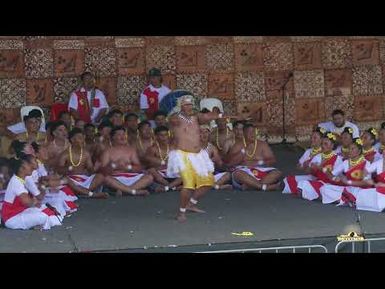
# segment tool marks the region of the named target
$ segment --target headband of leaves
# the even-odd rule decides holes
[[[332,132],[327,132],[325,135],[325,137],[332,141],[332,142],[336,142],[337,139],[335,134],[331,133]]]
[[[372,127],[367,130],[367,132],[371,134],[375,139],[378,137],[378,133],[376,129]]]
[[[353,129],[350,127],[345,127],[345,130],[344,128],[343,132],[347,132],[348,133],[352,136],[353,136]]]
[[[353,138],[353,143],[355,143],[357,145],[361,146],[362,148],[363,144],[362,139],[360,138],[355,138],[354,140]]]
[[[321,127],[317,127],[315,130],[315,132],[319,132],[321,135],[325,135],[327,131],[325,131],[327,130]]]

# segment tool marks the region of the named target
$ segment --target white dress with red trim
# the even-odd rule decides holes
[[[363,188],[353,186],[326,184],[320,190],[322,197],[322,202],[325,204],[333,203],[339,201],[339,205],[348,204],[352,206],[355,206],[357,194]],[[349,160],[345,160],[342,164],[334,169],[332,173],[334,176],[338,176],[344,174],[348,180],[355,181],[361,181],[365,179],[369,179],[370,175],[364,176],[364,170],[368,170],[370,163],[365,159],[353,167],[350,167]]]
[[[373,188],[360,189],[356,197],[356,208],[359,210],[364,210],[378,212],[382,212],[385,208],[385,187],[377,187]],[[368,173],[373,174],[371,173],[376,173],[376,182],[380,182],[385,184],[385,171],[383,165],[383,159],[380,159],[370,165],[368,169]]]
[[[342,159],[339,155],[334,154],[329,158],[325,160],[322,159],[322,154],[317,154],[312,160],[309,164],[314,164],[322,166],[322,170],[314,170],[312,173],[315,179],[311,180],[303,180],[298,183],[298,188],[300,189],[302,198],[309,200],[313,200],[318,199],[321,195],[320,191],[321,187],[327,184],[332,182],[327,175],[323,170],[332,171],[334,168],[342,163]]]
[[[298,184],[300,181],[311,180],[316,180],[315,176],[311,175],[312,174],[308,174],[306,175],[289,175],[283,179],[284,184],[284,188],[282,192],[282,193],[287,194],[291,194],[298,195],[299,191],[298,190]],[[313,148],[308,148],[304,153],[299,160],[299,165],[302,167],[307,166],[312,160],[316,155],[312,155]]]
[[[61,225],[62,216],[56,216],[55,213],[44,205],[39,208],[35,207],[30,208],[24,205],[21,200],[20,195],[29,193],[25,185],[25,181],[14,175],[10,180],[5,193],[3,206],[1,214],[2,220],[7,228],[14,229],[29,229],[36,226],[41,226],[44,230],[48,230],[53,226]]]
[[[38,187],[39,179],[42,177],[47,176],[47,172],[43,164],[40,161],[37,169],[33,171],[31,176],[27,176],[25,179],[25,186],[30,194],[36,197],[41,194],[41,193]],[[65,216],[68,208],[63,197],[63,195],[58,192],[54,193],[51,193],[51,190],[48,189],[44,191],[45,195],[42,201],[43,205],[47,203],[53,206],[60,214],[60,215]]]

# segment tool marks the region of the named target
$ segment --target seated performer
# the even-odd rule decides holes
[[[46,140],[46,136],[44,132],[40,132],[39,130],[41,122],[36,116],[28,115],[27,115],[23,118],[26,130],[24,133],[17,134],[15,138],[21,141],[25,141],[30,143],[35,142],[39,144],[44,144]]]
[[[367,181],[372,177],[368,174],[370,163],[366,160],[362,154],[362,141],[360,138],[356,138],[350,146],[350,157],[342,163],[334,168],[330,175],[334,181],[343,184],[341,185],[326,184],[321,187],[320,192],[322,196],[322,202],[325,204],[333,203],[338,201],[340,205],[347,204],[350,206],[355,206],[356,197],[361,187],[368,187]]]
[[[385,208],[385,173],[384,158],[380,158],[368,166],[366,173],[370,175],[375,175],[374,179],[366,179],[367,184],[374,187],[368,188],[364,188],[360,189],[356,195],[356,209],[360,210],[364,210],[378,212],[382,212]]]
[[[33,169],[28,160],[28,156],[24,154],[21,154],[18,159],[11,159],[11,167],[14,174],[13,175],[8,184],[4,198],[4,201],[1,213],[2,222],[4,223],[5,227],[12,229],[25,229],[37,228],[47,230],[54,226],[61,225],[62,217],[55,214],[55,212],[40,203],[42,202],[35,197],[30,195],[25,185],[25,179],[27,176],[31,176]]]
[[[58,121],[63,121],[68,130],[71,130],[73,126],[73,123],[72,118],[70,112],[66,111],[61,111],[63,112],[60,112],[58,117]]]
[[[84,143],[84,136],[82,130],[75,128],[69,132],[69,137],[70,145],[68,149],[61,154],[59,160],[58,171],[67,177],[69,187],[77,194],[81,196],[86,196],[92,198],[104,198],[108,197],[108,193],[100,192],[101,185],[102,187],[104,180],[104,175],[95,173],[90,153],[86,149]]]
[[[363,132],[361,137],[363,144],[363,154],[366,160],[372,163],[377,160],[381,158],[382,158],[382,156],[374,146],[375,143],[377,139],[378,133],[376,129],[374,128],[369,128],[369,129]]]
[[[216,128],[214,128],[213,132],[210,137],[210,142],[215,145],[219,152],[222,158],[226,156],[230,147],[224,145],[230,140],[234,139],[234,135],[227,125],[228,121],[227,120],[222,118],[223,119],[218,119],[215,121],[216,125]],[[228,149],[226,152],[224,148]]]
[[[147,166],[148,165],[146,162],[145,156],[147,149],[153,145],[154,144],[153,133],[150,122],[146,121],[142,121],[138,126],[137,140],[136,147],[139,158],[143,166]]]
[[[339,137],[345,129],[345,128],[349,127],[353,130],[352,131],[353,138],[358,138],[360,135],[358,127],[354,124],[350,122],[345,120],[345,113],[341,110],[337,109],[332,112],[332,121],[325,122],[319,123],[321,124],[317,125],[323,128],[327,131],[334,133],[337,137],[337,143],[341,142],[340,141]]]
[[[158,126],[155,130],[155,134],[156,140],[154,144],[147,149],[145,156],[149,168],[148,171],[153,177],[155,182],[161,185],[154,190],[157,192],[165,192],[171,190],[176,190],[178,186],[182,185],[182,181],[180,177],[176,175],[172,176],[167,175],[167,165],[168,155],[170,151],[170,144],[169,129],[164,126]]]
[[[336,184],[331,179],[328,173],[332,171],[336,167],[342,163],[342,157],[335,153],[334,149],[337,139],[336,135],[330,132],[326,132],[322,139],[321,145],[322,153],[318,154],[312,158],[309,164],[304,170],[312,176],[312,178],[307,180],[302,180],[298,182],[298,191],[303,198],[308,200],[312,200],[316,199],[320,197],[320,188],[324,185],[329,183]]]
[[[163,126],[168,127],[167,114],[166,112],[159,110],[156,112],[155,112],[154,116],[155,128],[161,126]]]
[[[223,150],[225,152],[229,152],[231,148],[232,147],[236,144],[234,143],[243,143],[243,130],[245,122],[240,120],[236,120],[238,121],[233,122],[233,136],[235,137],[227,139],[224,145]],[[226,162],[227,162],[229,156],[228,155],[224,155],[226,156],[223,156],[223,161]]]
[[[78,128],[82,130],[84,130],[84,127],[86,123],[85,124],[84,120],[78,119],[75,121],[74,128]]]
[[[50,133],[53,138],[53,140],[46,145],[48,153],[48,160],[46,164],[48,168],[53,170],[57,167],[60,154],[67,149],[69,145],[68,138],[68,133],[67,128],[64,122],[59,120],[60,121],[53,122],[50,128]]]
[[[124,127],[125,127],[127,131],[127,135],[128,141],[130,145],[135,145],[137,142],[137,134],[139,118],[138,117],[135,113],[129,113],[125,116],[125,120]]]
[[[150,193],[145,189],[153,182],[153,178],[151,174],[144,173],[137,154],[136,149],[127,144],[126,133],[124,127],[114,127],[111,131],[110,138],[111,136],[112,147],[105,150],[101,157],[101,168],[98,170],[105,175],[105,184],[111,188],[117,190],[117,195],[147,195]]]
[[[96,168],[99,168],[100,164],[100,159],[103,152],[108,149],[112,147],[110,136],[111,131],[113,126],[111,122],[108,120],[106,120],[101,122],[101,123],[98,127],[98,134],[96,138],[96,143],[93,156],[92,157],[93,160]]]
[[[352,128],[348,127],[346,127],[343,131],[340,136],[340,141],[341,145],[338,146],[335,152],[343,158],[343,160],[348,159],[350,154],[350,145],[352,144],[353,140],[353,134],[354,132]],[[338,136],[337,138],[337,143],[338,141]]]
[[[122,126],[124,122],[124,118],[123,113],[121,110],[117,109],[112,109],[108,114],[108,119],[113,125],[114,126]]]
[[[56,188],[61,187],[60,178],[52,175],[48,176],[47,170],[45,169],[44,165],[38,157],[46,160],[48,156],[44,148],[35,143],[29,144],[25,142],[14,141],[12,144],[17,158],[26,153],[23,153],[29,150],[29,146],[33,146],[33,154],[27,154],[26,160],[33,170],[32,175],[25,178],[25,186],[29,193],[43,204],[51,204],[63,218],[67,212],[75,212],[77,207],[73,202],[66,202],[66,197],[65,193]],[[53,194],[51,188],[55,189]]]
[[[31,143],[34,150],[35,160],[33,163],[34,170],[31,177],[26,177],[26,186],[29,191],[38,198],[41,191],[43,198],[41,202],[51,204],[63,217],[68,213],[76,212],[78,207],[74,202],[77,199],[73,192],[65,189],[63,185],[68,182],[56,174],[48,174],[45,164],[48,160],[48,153],[46,148],[35,143]]]
[[[235,188],[244,190],[251,189],[264,190],[262,191],[271,190],[275,190],[279,188],[280,184],[279,179],[281,176],[281,172],[275,168],[271,167],[264,167],[274,164],[276,160],[273,152],[267,143],[257,139],[256,130],[252,124],[248,123],[244,125],[244,143],[236,143],[231,149],[229,153],[230,155],[230,159],[227,166],[236,166],[236,167],[232,175],[233,185]]]
[[[213,161],[215,169],[214,174],[214,181],[215,179],[214,187],[216,190],[223,189],[232,189],[232,185],[230,184],[231,180],[231,173],[227,171],[222,160],[219,152],[216,146],[209,142],[210,135],[211,131],[209,125],[200,125],[200,135],[202,148],[207,152],[211,160]]]
[[[308,171],[309,165],[313,158],[317,155],[321,153],[322,149],[321,145],[322,139],[326,132],[323,128],[317,127],[313,132],[311,136],[311,147],[305,151],[299,160],[297,167],[300,170],[304,171]],[[284,184],[284,188],[282,193],[298,194],[298,182],[305,180],[315,180],[314,176],[310,174],[305,175],[290,175],[283,179]]]
[[[46,132],[45,125],[46,125],[42,120],[42,114],[40,110],[38,109],[32,109],[28,114],[29,118],[30,117],[36,118],[39,124],[39,130],[41,133],[45,133]],[[18,134],[25,133],[26,131],[26,129],[24,121],[8,126],[7,129],[14,134]]]
[[[84,126],[84,129],[85,141],[86,148],[90,153],[92,157],[96,148],[96,129],[94,125],[90,123]]]

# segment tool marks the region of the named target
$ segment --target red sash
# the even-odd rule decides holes
[[[158,99],[159,93],[156,91],[151,91],[150,87],[147,87],[143,92],[143,94],[147,96],[148,109],[146,110],[146,114],[148,119],[153,119],[153,116],[156,111],[158,111],[159,107],[159,103]]]
[[[24,205],[21,201],[21,198],[18,196],[16,196],[13,202],[14,203],[11,203],[4,201],[2,209],[2,218],[4,223],[9,219],[17,215],[27,209],[28,207]]]
[[[265,177],[270,171],[261,171],[255,168],[251,167],[252,168],[249,168],[254,176],[258,179],[261,179]]]
[[[327,171],[332,171],[338,156],[336,155],[334,155],[334,156],[322,162],[321,165],[322,168],[326,168],[329,170]],[[317,170],[313,172],[313,175],[319,180],[328,183],[333,183],[328,176],[324,172],[320,170]]]
[[[385,171],[380,174],[376,176],[376,181],[379,182],[385,183]]]
[[[371,163],[374,161],[374,157],[376,153],[376,152],[377,151],[373,150],[369,152],[364,155],[365,159]]]
[[[363,161],[361,162],[355,166],[349,169],[345,174],[348,180],[357,181],[361,181],[363,178],[363,174],[365,167],[366,163],[367,162]]]
[[[88,100],[87,95],[87,91],[83,91],[77,90],[79,91],[75,91],[75,93],[77,96],[78,103],[78,107],[77,110],[79,115],[79,119],[80,119],[87,123],[91,123],[90,109]]]

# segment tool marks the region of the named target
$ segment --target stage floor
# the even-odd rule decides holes
[[[350,208],[307,201],[277,192],[264,192],[212,191],[201,201],[201,207],[206,210],[207,214],[189,214],[187,222],[182,224],[174,220],[178,202],[178,193],[174,192],[143,197],[130,197],[118,198],[112,197],[107,200],[79,200],[80,207],[78,212],[65,219],[63,225],[44,232],[0,229],[0,252],[190,252],[266,246],[333,243],[337,235],[346,232],[348,226],[357,224],[358,212]],[[366,235],[385,234],[385,214],[360,211],[361,227]],[[300,152],[278,146],[272,148],[281,161],[278,166],[284,173],[288,173],[294,166]],[[231,233],[251,232],[255,235],[248,237],[236,236]]]

